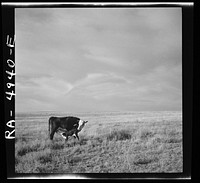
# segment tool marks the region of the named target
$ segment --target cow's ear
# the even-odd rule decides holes
[[[86,124],[88,121],[85,121]]]

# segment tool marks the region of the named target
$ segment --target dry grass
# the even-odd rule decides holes
[[[71,114],[90,121],[81,132],[79,141],[71,137],[67,143],[57,134],[52,142],[48,139],[48,117],[53,115],[48,113],[28,114],[20,114],[16,119],[15,167],[16,173],[114,173],[159,172],[183,172],[182,137],[182,120],[181,113],[174,112],[134,113],[128,112],[126,113],[105,113]],[[64,116],[67,114],[52,114],[59,116]]]

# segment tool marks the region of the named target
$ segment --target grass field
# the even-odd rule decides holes
[[[50,112],[39,112],[37,113],[20,113],[16,114],[15,151],[15,169],[16,173],[159,173],[164,172],[175,173],[183,171],[182,135],[182,112],[112,112],[90,113],[81,113],[73,114]],[[80,142],[72,137],[66,142],[59,134],[55,134],[53,142],[48,139],[48,118],[51,116],[70,116],[68,115],[76,116],[89,121],[79,134]]]

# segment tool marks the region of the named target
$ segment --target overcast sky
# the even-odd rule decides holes
[[[15,83],[16,97],[15,108],[16,112],[29,111],[45,111],[50,110],[72,112],[113,111],[133,111],[182,110],[182,19],[181,8],[111,8],[80,9],[56,8],[15,8],[15,23],[16,45],[15,52],[16,72]]]

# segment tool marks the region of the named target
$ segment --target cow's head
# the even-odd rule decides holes
[[[79,124],[77,130],[80,131],[82,130],[85,125],[88,121],[79,120]]]

